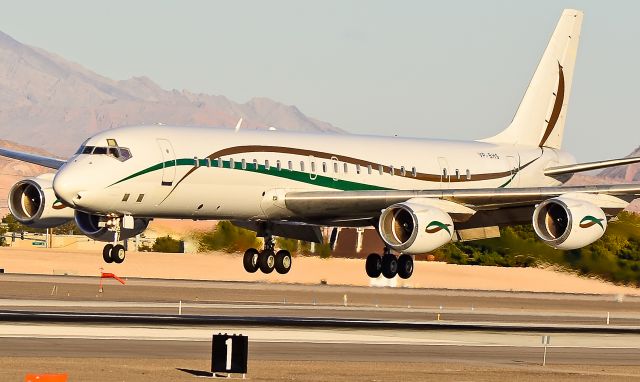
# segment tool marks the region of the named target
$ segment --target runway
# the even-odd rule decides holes
[[[106,284],[102,293],[98,293],[96,278],[2,275],[0,279],[0,366],[29,363],[57,365],[85,378],[96,378],[95,369],[85,370],[87,364],[118,371],[107,358],[130,364],[132,368],[130,380],[142,381],[163,369],[162,380],[188,380],[180,368],[207,370],[212,333],[246,334],[250,340],[250,366],[263,372],[264,380],[279,380],[283,369],[299,374],[298,380],[315,380],[312,374],[318,372],[328,378],[359,380],[396,380],[393,374],[385,374],[389,364],[409,365],[405,380],[423,380],[426,372],[434,376],[444,368],[458,371],[447,374],[452,379],[497,380],[529,373],[537,379],[543,350],[540,336],[551,335],[548,362],[555,371],[544,375],[547,379],[587,378],[605,375],[610,379],[640,378],[640,298],[632,296],[583,295],[377,288],[206,282],[130,279],[126,286]],[[326,368],[337,364],[350,367],[352,372],[345,374]],[[143,365],[148,365],[143,377],[133,375]],[[17,376],[0,370],[0,379]],[[485,370],[480,379],[477,373],[479,365]]]

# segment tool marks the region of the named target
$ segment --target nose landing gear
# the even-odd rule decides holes
[[[292,258],[290,253],[285,250],[274,251],[275,245],[272,236],[267,236],[264,241],[265,241],[264,249],[261,252],[254,248],[251,248],[246,251],[243,257],[243,265],[245,270],[250,273],[255,273],[258,269],[265,274],[269,274],[275,269],[278,274],[285,274],[289,272],[292,264]]]
[[[126,251],[124,245],[119,244],[120,238],[120,232],[121,228],[120,223],[121,218],[113,218],[108,220],[105,224],[109,230],[113,230],[114,234],[114,239],[113,243],[105,245],[103,249],[103,260],[107,263],[114,263],[119,264],[125,261],[126,255]]]

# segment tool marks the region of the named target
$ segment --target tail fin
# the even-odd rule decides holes
[[[563,12],[546,49],[511,124],[503,132],[482,141],[491,143],[561,148],[565,123],[581,28],[583,13],[577,10],[568,9]]]

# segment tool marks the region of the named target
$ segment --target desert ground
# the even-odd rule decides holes
[[[413,276],[408,280],[395,279],[389,280],[382,278],[374,280],[367,277],[364,270],[364,261],[356,259],[322,259],[315,257],[295,257],[291,271],[284,276],[274,272],[268,275],[260,273],[251,274],[244,272],[241,254],[209,253],[181,254],[146,253],[130,252],[123,264],[105,264],[99,251],[66,251],[58,249],[26,249],[0,248],[0,267],[7,273],[17,273],[51,275],[98,276],[101,271],[114,273],[121,277],[128,277],[260,282],[275,283],[318,284],[364,286],[391,286],[417,288],[518,291],[640,295],[640,288],[621,286],[552,269],[530,268],[508,268],[454,265],[435,262],[416,261]]]

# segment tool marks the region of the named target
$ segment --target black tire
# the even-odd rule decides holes
[[[404,254],[398,257],[398,276],[403,279],[407,279],[411,277],[414,269],[413,258],[409,255]]]
[[[124,246],[120,244],[118,244],[113,246],[111,250],[111,257],[113,261],[114,262],[118,264],[124,262],[126,256],[126,252]]]
[[[258,260],[260,270],[264,273],[267,274],[271,273],[274,269],[275,265],[275,253],[271,250],[265,250],[259,254],[259,258],[259,262]]]
[[[276,253],[275,258],[275,270],[280,274],[285,274],[289,272],[291,268],[292,262],[292,258],[290,252],[285,250],[281,250]]]
[[[398,271],[398,261],[396,256],[392,254],[385,254],[382,258],[382,273],[386,278],[390,279],[396,276]]]
[[[371,278],[377,278],[381,275],[382,267],[382,260],[381,256],[375,253],[372,253],[367,257],[365,267],[367,275]]]
[[[260,255],[258,250],[251,248],[244,252],[243,263],[244,269],[249,273],[255,273],[259,268],[258,260]]]
[[[113,245],[111,244],[106,244],[103,249],[103,259],[105,263],[112,263],[113,261],[112,257],[111,256],[111,251],[113,247]]]

